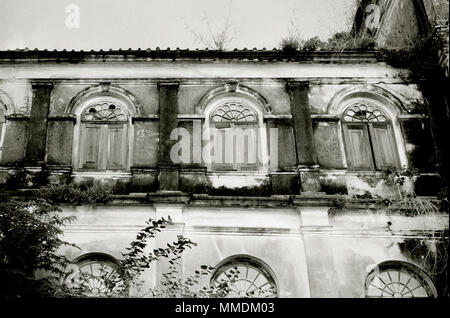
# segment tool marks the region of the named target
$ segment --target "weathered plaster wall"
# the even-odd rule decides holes
[[[237,61],[232,63],[221,61],[212,62],[208,61],[175,61],[149,61],[147,62],[139,62],[100,64],[85,62],[74,65],[65,63],[55,64],[50,63],[34,65],[26,64],[11,66],[4,64],[0,66],[1,74],[0,79],[64,79],[72,80],[81,78],[94,80],[105,79],[112,81],[118,79],[172,79],[177,78],[184,79],[193,78],[198,79],[213,78],[217,79],[276,78],[290,78],[313,79],[319,78],[360,80],[369,78],[373,80],[377,78],[394,79],[401,70],[388,66],[384,63],[339,63],[333,64],[325,63],[272,62],[270,63],[254,61]]]
[[[417,18],[413,1],[409,0],[398,0],[392,1],[386,0],[384,1],[380,1],[381,10],[381,19],[380,28],[377,32],[377,42],[379,46],[383,48],[396,49],[408,47],[413,43],[416,38],[419,31]]]
[[[26,145],[27,140],[28,136],[28,120],[16,120],[14,121],[6,121],[6,127],[1,160],[1,164],[5,164],[12,165],[22,162],[25,155]]]
[[[3,79],[5,81],[0,81],[0,89],[8,98],[11,103],[12,109],[8,110],[10,113],[14,113],[29,114],[31,106],[32,92],[31,87],[31,83],[27,80],[16,80],[13,78],[8,78],[1,76],[2,72],[1,66],[0,68],[0,79]]]
[[[194,114],[196,113],[195,109],[204,95],[208,93],[211,90],[221,86],[220,80],[218,83],[209,83],[185,85],[180,85],[178,93],[179,105],[179,114]]]
[[[112,206],[92,208],[63,206],[63,215],[75,215],[78,220],[68,226],[64,235],[65,239],[78,245],[82,250],[67,248],[62,251],[68,258],[73,259],[86,253],[100,252],[109,254],[120,259],[121,253],[148,219],[171,215],[175,224],[158,236],[151,248],[161,246],[175,239],[177,232],[199,244],[183,256],[183,273],[188,276],[201,265],[214,266],[229,256],[244,254],[252,256],[266,263],[274,273],[281,297],[364,297],[364,280],[374,265],[389,260],[399,260],[422,266],[399,246],[410,237],[425,238],[422,233],[448,228],[448,215],[430,215],[419,217],[388,214],[380,210],[342,210],[328,215],[328,207],[274,208],[255,208],[185,207],[181,205],[159,205]],[[167,266],[163,261],[144,274],[148,286],[152,286]],[[207,278],[202,283],[209,283]]]
[[[334,84],[321,83],[315,84],[310,84],[310,87],[308,95],[312,114],[326,114],[328,111],[328,107],[332,99],[338,92],[355,86],[356,85],[364,85],[372,82],[372,79],[355,79],[351,84],[347,83],[344,81]],[[385,89],[395,96],[403,105],[408,111],[414,109],[417,104],[423,104],[423,97],[416,84],[405,84],[400,82],[396,83],[390,82],[392,83],[376,83],[376,85]]]
[[[133,149],[134,153],[132,166],[137,167],[154,167],[158,161],[158,154],[159,132],[159,123],[156,121],[136,121],[134,124],[134,145]]]
[[[386,260],[395,260],[409,262],[423,269],[424,265],[403,251],[401,245],[404,241],[413,237],[428,241],[426,234],[417,233],[429,233],[434,230],[448,229],[448,215],[430,215],[418,217],[410,217],[402,215],[392,215],[378,212],[360,211],[338,213],[330,218],[330,223],[333,227],[331,234],[331,248],[333,252],[333,266],[336,272],[336,280],[339,297],[364,297],[363,285],[367,275],[374,266]],[[431,240],[429,244],[433,245],[435,241]]]
[[[72,165],[72,148],[74,124],[73,121],[62,121],[52,120],[48,122],[46,146],[46,155],[47,153],[46,161],[48,164],[55,165]]]
[[[423,102],[423,98],[416,85],[403,83],[397,76],[402,70],[395,69],[383,63],[354,63],[331,64],[280,62],[262,63],[243,61],[230,63],[220,62],[187,62],[149,61],[150,62],[108,63],[100,66],[93,63],[67,64],[42,64],[36,65],[22,64],[12,67],[2,64],[0,68],[1,88],[12,100],[15,112],[29,112],[31,88],[28,78],[35,80],[53,80],[54,86],[51,92],[50,115],[46,144],[46,163],[50,165],[73,165],[73,152],[74,124],[64,112],[72,100],[85,90],[105,82],[123,89],[133,95],[140,111],[132,121],[133,133],[131,140],[132,152],[130,166],[137,168],[155,168],[159,161],[160,143],[159,92],[157,82],[179,82],[177,97],[179,115],[194,115],[201,99],[213,89],[224,86],[228,81],[235,81],[261,95],[272,108],[271,118],[265,118],[267,133],[270,141],[270,128],[278,128],[278,168],[269,171],[295,171],[299,158],[303,158],[305,154],[296,150],[290,100],[285,80],[309,81],[308,94],[310,109],[313,116],[330,115],[328,108],[334,97],[346,89],[374,84],[387,90],[407,111],[397,110],[405,114],[418,112]],[[338,192],[354,193],[362,190],[356,188],[366,181],[343,177],[340,169],[345,169],[345,157],[340,128],[337,120],[340,114],[333,112],[334,119],[313,118],[313,139],[318,163],[324,171],[321,181],[327,191],[338,188]],[[432,165],[432,144],[426,136],[427,127],[420,126],[419,121],[402,120],[401,124],[405,139],[404,147],[411,167],[429,171]],[[18,164],[22,162],[26,145],[28,120],[14,121],[8,120],[1,164]],[[298,183],[298,177],[273,175],[271,179],[276,186],[273,193],[279,194],[290,185]],[[133,178],[141,190],[148,175],[148,190],[155,187],[154,171]],[[203,172],[189,174],[184,172],[184,186],[196,184],[205,179]],[[259,185],[268,180],[268,176],[262,177],[245,179],[246,186]],[[229,177],[209,176],[209,183],[219,187]],[[177,126],[187,128],[192,138],[192,119],[182,121]],[[191,137],[190,154],[192,163],[194,142]],[[364,192],[376,186],[363,186]],[[341,191],[345,184],[349,190]],[[299,193],[296,188],[293,193]]]
[[[340,146],[338,125],[337,122],[314,122],[313,124],[315,145],[318,158],[318,162],[321,167],[326,168],[343,168],[343,164],[341,150]]]
[[[122,88],[129,92],[135,97],[140,109],[140,116],[144,117],[148,115],[153,115],[158,113],[158,89],[155,83],[144,83],[141,81],[130,80],[120,81],[111,81],[108,79],[101,79],[97,81],[85,81],[81,75],[78,80],[74,79],[74,80],[69,79],[66,81],[57,80],[52,91],[51,102],[51,110],[50,115],[64,115],[71,100],[88,88],[103,82],[111,82],[111,84]]]

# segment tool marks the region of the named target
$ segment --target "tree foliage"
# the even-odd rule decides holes
[[[61,239],[65,225],[73,221],[75,217],[63,217],[58,214],[59,209],[43,199],[21,202],[2,198],[0,205],[0,277],[1,283],[0,298],[75,297],[225,297],[230,290],[229,284],[237,278],[237,273],[228,281],[211,286],[203,284],[204,280],[211,276],[214,267],[203,265],[191,275],[185,276],[180,271],[182,253],[198,245],[194,242],[178,234],[176,240],[161,247],[151,249],[150,246],[158,234],[168,226],[173,224],[172,220],[163,218],[157,220],[149,219],[123,253],[123,257],[114,271],[101,268],[100,275],[80,271],[78,267],[60,253],[61,247],[78,247]],[[160,282],[156,287],[144,289],[144,272],[156,263],[167,261],[169,265],[167,272],[163,273]],[[102,287],[95,291],[92,287],[93,283]]]
[[[8,200],[0,203],[0,275],[1,279],[0,298],[43,297],[56,296],[61,293],[60,279],[64,272],[65,267],[69,264],[69,260],[57,252],[61,246],[74,246],[60,238],[64,225],[72,221],[73,217],[62,217],[57,214],[57,209],[43,200],[21,202]]]

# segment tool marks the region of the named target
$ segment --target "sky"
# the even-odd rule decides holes
[[[207,47],[211,40],[211,34],[217,34],[226,29],[227,39],[225,49],[241,48],[271,48],[278,47],[281,39],[292,33],[306,39],[315,36],[326,39],[335,32],[349,30],[355,10],[354,6],[355,0],[156,0],[0,0],[0,50],[21,48],[93,50],[105,49],[172,48],[190,49]]]

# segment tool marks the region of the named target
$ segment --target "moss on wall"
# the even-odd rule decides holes
[[[320,179],[321,191],[331,195],[336,194],[341,194],[345,195],[348,194],[347,186],[346,184],[345,177],[328,178],[325,176],[321,176]]]
[[[343,168],[342,157],[340,147],[340,141],[339,143],[337,124],[336,122],[313,122],[314,139],[315,143],[316,150],[319,166],[326,168]]]
[[[270,132],[271,128],[278,129],[278,144],[274,145],[270,144],[270,147],[277,147],[278,157],[278,169],[282,171],[286,168],[296,166],[297,161],[296,157],[294,135],[292,124],[289,122],[270,122],[267,124],[268,132],[268,140],[271,140]]]
[[[211,195],[232,196],[270,196],[272,191],[271,190],[271,186],[269,182],[264,182],[263,184],[256,186],[248,186],[236,188],[230,188],[223,186],[217,187],[217,188],[210,186],[207,187],[207,194]]]
[[[72,154],[73,138],[74,126],[72,121],[48,121],[47,142],[47,158],[46,160],[47,164],[72,165]]]
[[[6,131],[1,160],[0,164],[19,164],[23,161],[27,142],[28,126],[28,121],[8,121],[6,124]]]
[[[135,167],[148,167],[155,166],[158,160],[159,138],[159,123],[156,121],[136,121],[134,125],[133,165]]]

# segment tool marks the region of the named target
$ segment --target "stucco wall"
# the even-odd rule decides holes
[[[381,62],[359,63],[331,63],[259,62],[243,61],[228,63],[221,61],[212,62],[176,61],[150,61],[146,63],[141,62],[96,64],[84,62],[76,65],[44,63],[38,64],[23,63],[13,67],[3,63],[0,67],[1,89],[12,102],[10,114],[29,116],[31,105],[31,81],[50,81],[54,84],[51,92],[49,117],[47,133],[45,163],[51,165],[72,166],[77,169],[76,157],[78,152],[74,152],[79,138],[76,128],[80,121],[75,117],[77,101],[83,101],[85,93],[106,83],[132,97],[134,105],[129,141],[131,150],[127,172],[131,172],[132,168],[157,168],[162,139],[160,138],[159,97],[158,82],[179,82],[177,97],[178,103],[179,127],[185,127],[190,133],[191,160],[194,151],[193,147],[192,118],[202,120],[198,105],[211,90],[223,88],[230,82],[235,82],[263,99],[267,109],[263,115],[269,141],[271,128],[278,128],[278,144],[268,143],[268,149],[277,147],[278,166],[269,171],[294,171],[304,153],[295,148],[303,143],[295,140],[295,129],[291,109],[291,100],[286,85],[287,80],[308,81],[308,101],[313,120],[313,138],[318,164],[328,175],[328,183],[333,182],[335,170],[346,171],[346,160],[339,120],[342,110],[333,103],[347,92],[362,90],[361,97],[370,97],[370,91],[376,87],[377,94],[395,104],[397,114],[404,116],[418,113],[425,102],[416,85],[404,83],[397,75],[405,70],[395,69]],[[430,136],[417,132],[419,127],[423,133],[427,130],[426,119],[415,118],[414,123],[407,118],[396,125],[397,146],[402,164],[432,173],[432,155],[424,159],[423,153],[432,154]],[[8,119],[1,160],[2,164],[22,164],[27,146],[29,122],[26,118],[20,121]],[[351,179],[337,184],[324,186],[328,189],[351,183],[348,193],[353,194]],[[153,188],[154,180],[152,176],[150,183],[148,188]],[[246,184],[261,184],[256,179]],[[204,181],[198,174],[191,178]],[[211,180],[220,180],[216,176]],[[281,193],[276,188],[274,193]]]
[[[63,215],[74,215],[78,219],[67,227],[63,238],[79,246],[80,250],[68,248],[63,251],[68,258],[73,259],[83,254],[96,252],[105,253],[120,259],[121,254],[147,219],[171,215],[176,225],[169,227],[151,243],[151,248],[163,246],[176,238],[176,234],[182,234],[199,245],[184,253],[182,265],[183,275],[190,275],[202,265],[214,266],[228,257],[235,255],[249,255],[262,261],[272,270],[281,297],[364,297],[364,282],[368,273],[375,265],[388,260],[399,260],[423,266],[400,248],[400,244],[410,237],[427,238],[413,233],[419,230],[423,233],[448,228],[448,215],[432,215],[417,217],[389,214],[381,210],[344,210],[329,215],[327,207],[274,208],[237,208],[195,207],[159,204],[155,205],[96,207],[98,208],[62,206]],[[147,286],[154,286],[168,265],[163,261],[144,273]],[[207,276],[201,283],[209,284]]]

